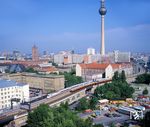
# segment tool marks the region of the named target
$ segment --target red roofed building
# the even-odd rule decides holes
[[[87,81],[99,78],[112,78],[112,77],[114,73],[114,72],[118,71],[119,73],[123,72],[121,71],[124,70],[126,75],[128,76],[129,75],[133,74],[133,69],[132,65],[128,64],[117,64],[101,63],[103,64],[96,63],[93,63],[89,64],[77,64],[76,67],[76,76],[80,76],[86,81]]]
[[[42,67],[38,65],[37,65],[33,67],[34,69],[35,70],[42,74],[50,74],[55,73],[59,74],[58,68],[57,70],[54,66]]]
[[[87,81],[99,78],[112,78],[112,76],[113,70],[111,65],[109,64],[102,64],[96,63],[93,63],[89,64],[77,64],[76,67],[76,76],[80,76],[84,79],[83,80]]]

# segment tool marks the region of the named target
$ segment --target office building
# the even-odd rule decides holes
[[[64,88],[64,76],[62,75],[43,75],[32,73],[19,73],[15,74],[7,74],[2,77],[8,79],[12,80],[16,80],[14,81],[21,83],[29,84],[29,87],[37,88],[42,90],[43,93],[48,93],[52,91],[57,91]]]
[[[21,103],[22,102],[28,102],[29,100],[29,86],[28,84],[18,83],[14,81],[10,80],[4,80],[0,79],[0,109],[9,108],[11,107],[11,99],[15,99],[13,98],[19,99],[19,102],[13,102],[13,106],[15,106]]]
[[[93,48],[88,48],[87,51],[87,55],[95,55],[95,49]]]

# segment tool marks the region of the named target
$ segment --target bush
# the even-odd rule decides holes
[[[147,95],[148,93],[148,92],[147,88],[145,88],[142,93],[143,95]]]

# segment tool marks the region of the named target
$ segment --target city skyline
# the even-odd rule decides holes
[[[48,1],[48,0],[43,1],[39,0],[38,1],[32,0],[21,1],[17,0],[12,1],[10,0],[2,0],[0,3],[0,14],[1,18],[0,23],[1,30],[0,31],[0,38],[1,46],[0,51],[7,51],[18,50],[22,52],[31,52],[31,48],[34,44],[39,47],[40,51],[47,50],[51,52],[57,52],[60,50],[74,50],[81,53],[86,52],[87,47],[92,47],[99,51],[100,33],[100,17],[98,11],[100,4],[99,0],[92,1],[88,0],[75,0],[71,1],[67,0]],[[105,18],[105,22],[106,34],[105,33],[106,52],[116,50],[124,51],[141,52],[148,52],[150,44],[148,43],[150,39],[149,35],[150,31],[150,18],[149,13],[150,1],[144,0],[135,0],[137,1],[125,0],[121,1],[117,0],[113,1],[109,0],[106,0],[106,4],[108,12]]]

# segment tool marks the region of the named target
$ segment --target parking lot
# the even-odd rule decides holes
[[[121,114],[115,111],[116,112],[111,112],[110,114],[109,110],[103,111],[104,110],[99,111],[102,113],[98,116],[93,115],[94,113],[94,111],[86,113],[80,113],[79,116],[84,119],[88,118],[89,117],[93,120],[93,124],[102,124],[106,126],[110,125],[112,123],[124,123],[124,121],[129,120],[129,116],[127,115]]]

